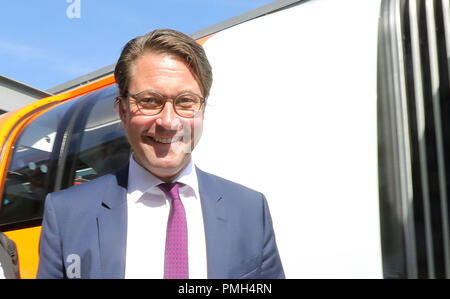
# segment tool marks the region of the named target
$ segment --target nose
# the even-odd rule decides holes
[[[175,112],[174,108],[173,103],[172,101],[167,101],[163,109],[160,114],[160,116],[157,121],[157,124],[169,130],[178,130],[178,127],[180,124],[179,120],[176,113]]]

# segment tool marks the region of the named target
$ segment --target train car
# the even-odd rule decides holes
[[[261,191],[266,195],[271,210],[278,246],[287,278],[450,278],[449,203],[450,153],[450,0],[281,0],[192,34],[204,46],[213,68],[214,82],[205,112],[203,137],[192,155],[200,168]],[[0,229],[16,242],[19,251],[20,269],[22,278],[35,278],[38,262],[38,246],[45,194],[88,181],[116,170],[129,161],[130,148],[113,104],[117,91],[110,68],[65,84],[59,91],[66,91],[0,117],[1,162],[0,167]]]

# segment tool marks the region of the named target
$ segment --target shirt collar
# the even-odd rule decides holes
[[[132,153],[130,156],[128,185],[128,194],[133,201],[138,201],[145,192],[152,193],[156,186],[164,182],[148,171],[136,162]],[[193,161],[192,154],[187,166],[174,181],[182,183],[186,186],[180,187],[180,193],[187,192],[187,194],[193,193],[197,199],[199,198],[198,181]]]
[[[196,198],[199,198],[198,182],[197,178],[197,174],[194,165],[192,155],[191,153],[191,157],[189,162],[185,169],[182,172],[174,181],[185,184],[181,189],[180,187],[180,193],[184,193],[184,195],[189,195],[192,193],[188,190],[191,190]]]
[[[132,153],[130,156],[129,170],[128,189],[128,193],[129,197],[135,201],[139,200],[144,193],[162,183],[163,182],[137,163],[134,158]]]

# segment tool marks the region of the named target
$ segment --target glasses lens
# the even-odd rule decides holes
[[[202,104],[202,100],[198,95],[189,93],[185,93],[178,96],[176,98],[174,102],[177,113],[181,116],[188,117],[192,117],[194,116],[196,112],[200,110]]]
[[[137,95],[136,103],[140,111],[145,114],[150,115],[154,114],[158,114],[164,105],[165,101],[165,99],[160,95],[156,93],[154,93],[150,91],[146,91],[142,92]]]

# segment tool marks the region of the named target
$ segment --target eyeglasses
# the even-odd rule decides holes
[[[189,92],[185,92],[178,95],[174,97],[170,96],[162,96],[159,92],[152,90],[145,90],[135,94],[128,93],[127,96],[131,97],[135,102],[138,109],[141,113],[148,116],[160,114],[159,113],[163,110],[168,99],[172,99],[175,113],[182,117],[191,118],[195,116],[197,112],[201,110],[205,100],[204,98],[194,93]]]

